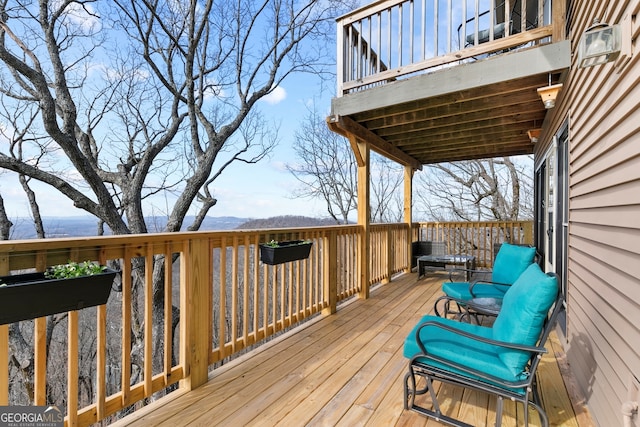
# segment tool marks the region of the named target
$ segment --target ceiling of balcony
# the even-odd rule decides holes
[[[562,72],[570,66],[570,47],[568,42],[560,42],[509,54],[499,55],[485,59],[415,76],[333,99],[332,114],[328,119],[329,125],[334,131],[371,142],[373,149],[401,163],[413,165],[417,170],[423,164],[527,154],[533,153],[534,145],[529,138],[528,131],[541,128],[547,112],[536,89],[549,85],[550,74],[554,85],[563,77]]]

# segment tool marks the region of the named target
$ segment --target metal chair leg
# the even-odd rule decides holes
[[[497,396],[496,411],[496,421],[495,425],[496,427],[500,427],[501,426],[503,407],[503,397],[501,396]]]

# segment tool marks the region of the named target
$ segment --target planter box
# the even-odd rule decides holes
[[[8,286],[0,286],[0,324],[6,324],[84,308],[105,304],[108,299],[112,286],[114,278],[118,271],[107,269],[103,273],[94,275],[63,279],[51,279],[45,278],[44,273],[32,273],[0,277],[0,281]]]
[[[275,247],[264,244],[260,244],[260,249],[261,261],[266,264],[273,265],[279,264],[292,261],[304,259],[308,258],[311,250],[312,242],[305,242],[301,240],[296,240],[294,241],[289,241],[279,242],[277,247]]]

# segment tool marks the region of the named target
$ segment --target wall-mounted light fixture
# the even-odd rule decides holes
[[[536,129],[532,129],[527,132],[527,134],[532,144],[533,143],[534,144],[538,142],[541,131],[540,127]]]
[[[589,27],[581,37],[578,48],[578,63],[579,67],[583,68],[614,61],[620,53],[621,49],[621,32],[620,25],[609,25],[605,23],[600,23],[598,19],[594,19],[592,26]]]
[[[537,89],[538,94],[539,94],[546,109],[550,109],[555,107],[555,103],[557,96],[563,85],[562,83],[558,83],[560,84],[551,85]],[[551,75],[550,77],[550,84],[551,82]]]

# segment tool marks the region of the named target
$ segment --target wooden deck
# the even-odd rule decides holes
[[[441,425],[418,414],[403,410],[402,384],[408,361],[402,357],[403,341],[410,330],[423,314],[432,312],[434,300],[441,294],[440,283],[444,276],[430,274],[418,281],[414,272],[371,291],[370,299],[354,301],[339,308],[337,314],[316,320],[213,372],[207,384],[191,392],[175,392],[115,424],[121,426],[210,426],[214,425],[299,426],[311,425],[342,426],[424,426]],[[553,355],[563,356],[555,335],[539,370],[544,402],[551,425],[584,426],[591,424],[586,413],[576,414],[560,373],[564,366],[558,364]],[[441,386],[438,394],[447,397],[446,411],[476,426],[493,425],[495,401],[482,393],[468,392],[449,386]],[[506,401],[503,426],[516,425],[517,412],[523,410]],[[538,417],[534,416],[531,425],[539,425]]]

